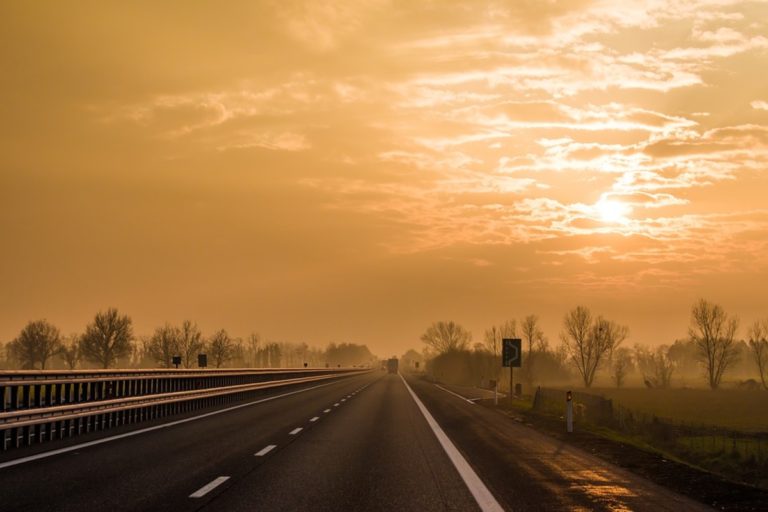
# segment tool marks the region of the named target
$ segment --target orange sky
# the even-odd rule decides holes
[[[196,320],[207,333],[222,327],[241,337],[254,330],[271,340],[366,343],[381,356],[421,345],[417,338],[432,320],[452,319],[471,329],[479,342],[487,326],[536,312],[553,344],[565,311],[580,303],[631,327],[630,343],[667,343],[685,335],[691,303],[702,295],[749,321],[768,315],[768,71],[768,3],[709,0],[616,2],[336,1],[226,2],[76,2],[2,2],[0,17],[0,340],[10,341],[29,319],[47,318],[67,333],[82,330],[96,311],[114,305],[132,316],[139,334],[167,321]]]

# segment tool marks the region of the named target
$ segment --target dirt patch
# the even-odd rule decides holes
[[[563,419],[540,415],[532,411],[514,407],[500,401],[497,409],[490,400],[483,400],[476,403],[495,409],[519,422],[525,423],[539,431],[590,452],[605,460],[630,471],[658,484],[718,509],[731,512],[742,511],[768,511],[768,491],[741,483],[733,482],[719,476],[669,458],[649,446],[645,449],[633,444],[614,439],[610,431],[576,429],[574,433],[566,433]]]

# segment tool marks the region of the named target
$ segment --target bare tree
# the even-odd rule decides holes
[[[77,334],[71,334],[63,343],[60,355],[66,364],[68,369],[73,370],[76,368],[80,360],[79,337]]]
[[[535,315],[529,315],[525,317],[521,323],[522,339],[528,344],[528,353],[530,354],[536,351],[543,350],[546,346],[546,339],[543,332],[539,326],[539,318]]]
[[[10,342],[8,348],[9,354],[12,358],[17,360],[23,369],[34,369],[38,363],[43,370],[49,359],[59,353],[62,348],[62,344],[60,332],[56,327],[45,320],[30,321],[22,330],[17,338]]]
[[[652,363],[654,371],[654,382],[657,387],[665,389],[670,387],[671,383],[671,378],[675,368],[675,364],[668,356],[669,347],[663,345],[658,347],[652,355]]]
[[[671,383],[671,377],[677,365],[676,361],[669,357],[671,347],[664,345],[660,346],[653,350],[647,347],[639,345],[635,345],[635,356],[638,366],[642,372],[644,381],[647,387],[660,388],[669,388]]]
[[[492,326],[490,329],[486,329],[484,335],[484,348],[490,352],[494,357],[498,357],[501,352],[501,337],[496,326]]]
[[[612,376],[617,388],[621,388],[625,381],[627,375],[633,371],[633,362],[630,349],[623,347],[617,349],[614,354],[612,370],[613,374]]]
[[[546,348],[547,343],[543,332],[539,326],[539,321],[538,316],[532,314],[525,317],[521,323],[522,341],[528,344],[528,354],[523,363],[523,369],[525,380],[531,388],[535,379],[535,370],[537,355],[538,352],[543,352]]]
[[[755,321],[749,330],[749,345],[752,350],[752,354],[759,371],[762,384],[764,388],[768,391],[768,318],[760,321]]]
[[[566,314],[563,322],[564,330],[561,334],[561,339],[567,353],[582,377],[585,387],[591,387],[598,367],[628,335],[628,328],[611,321],[606,320],[601,317],[594,319],[589,309],[583,306],[579,306]]]
[[[181,333],[179,329],[167,323],[164,326],[158,327],[146,343],[145,348],[147,352],[153,360],[163,368],[171,368],[173,363],[173,356],[180,354],[180,345]]]
[[[178,347],[179,353],[182,357],[182,361],[185,368],[194,367],[197,363],[197,355],[202,352],[204,345],[202,334],[197,325],[189,320],[185,320],[178,331]]]
[[[234,348],[234,344],[232,339],[224,329],[221,329],[211,336],[208,346],[208,353],[215,367],[219,368],[228,362],[233,356]]]
[[[261,340],[260,334],[254,332],[249,335],[247,342],[247,347],[249,363],[251,367],[257,367],[257,356],[259,352],[259,347]]]
[[[130,355],[132,351],[133,332],[131,319],[126,315],[120,315],[116,308],[111,308],[104,312],[97,313],[92,324],[88,325],[80,341],[80,350],[85,359],[99,365],[103,368],[109,368],[120,358]]]
[[[698,355],[705,369],[710,389],[717,389],[726,370],[736,361],[738,356],[734,342],[738,326],[738,317],[730,316],[718,305],[701,299],[693,305],[689,330],[689,336],[696,345],[698,350]]]
[[[472,338],[471,333],[458,324],[452,321],[447,322],[443,321],[439,321],[432,324],[421,337],[421,341],[429,346],[439,353],[443,353],[455,350],[463,350],[467,348]]]

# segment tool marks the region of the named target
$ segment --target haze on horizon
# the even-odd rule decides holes
[[[323,345],[331,341],[363,342],[382,357],[420,346],[419,337],[433,320],[453,319],[473,331],[478,342],[486,326],[532,313],[539,315],[546,335],[555,342],[564,313],[580,303],[631,328],[629,343],[669,343],[686,335],[691,305],[699,296],[720,304],[747,323],[768,314],[764,290],[768,282],[768,2],[713,0],[611,2],[335,1],[213,2],[163,2],[2,2],[0,19],[0,341],[12,340],[28,320],[46,318],[66,332],[81,331],[96,311],[113,306],[132,316],[138,335],[164,323],[193,319],[206,333],[223,327],[239,337],[256,330],[267,338]]]

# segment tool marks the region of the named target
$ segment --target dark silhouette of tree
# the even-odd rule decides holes
[[[547,346],[547,342],[543,332],[540,327],[538,316],[532,314],[525,317],[520,324],[522,341],[526,344],[528,349],[527,356],[523,358],[523,371],[524,377],[529,387],[532,387],[536,377],[535,371],[537,359],[540,353],[545,351]]]
[[[345,366],[352,366],[370,364],[374,357],[366,345],[361,345],[353,343],[339,343],[341,344],[330,343],[327,347],[325,353],[326,362],[334,366],[340,365]]]
[[[612,352],[628,336],[628,328],[600,317],[594,318],[589,309],[583,306],[579,306],[566,314],[563,322],[564,330],[561,334],[561,339],[567,353],[582,377],[585,387],[589,388],[593,384],[596,372],[602,362],[609,357]]]
[[[613,358],[612,375],[614,382],[617,388],[621,388],[624,384],[626,378],[633,368],[633,364],[631,352],[628,348],[623,347],[616,350]]]
[[[81,357],[79,345],[79,336],[76,334],[72,334],[63,342],[63,346],[60,352],[60,356],[67,366],[68,369],[72,370],[76,369]]]
[[[251,367],[259,367],[259,360],[258,362],[260,347],[261,337],[257,332],[252,332],[249,336],[246,343],[246,348],[248,363]]]
[[[669,346],[661,345],[654,351],[648,353],[648,360],[646,364],[651,369],[652,375],[644,375],[644,378],[652,382],[655,388],[660,388],[665,389],[670,387],[672,375],[675,369],[675,363],[669,357]]]
[[[485,331],[484,336],[484,345],[487,350],[496,357],[500,357],[502,348],[502,339],[507,338],[514,338],[517,336],[516,332],[517,328],[515,320],[509,320],[498,326],[493,326]]]
[[[157,328],[146,344],[146,349],[151,358],[164,368],[170,368],[173,366],[172,359],[174,355],[179,355],[181,333],[179,329],[167,323],[165,325]]]
[[[724,373],[738,358],[734,341],[738,326],[738,319],[734,316],[730,316],[718,305],[701,299],[693,305],[691,316],[691,325],[689,329],[689,337],[696,344],[698,351],[698,356],[704,367],[710,388],[714,390],[718,388]]]
[[[80,348],[82,355],[85,359],[98,365],[103,368],[108,368],[115,364],[118,359],[130,355],[132,351],[131,343],[133,338],[132,323],[130,317],[121,314],[113,307],[104,312],[97,313],[92,323],[88,325],[80,341]]]
[[[35,369],[38,364],[40,369],[44,369],[49,359],[59,353],[63,347],[59,329],[45,320],[30,321],[22,330],[17,338],[10,342],[8,347],[9,355],[20,363],[22,369]]]
[[[432,324],[421,337],[421,341],[433,349],[439,354],[455,350],[466,350],[472,338],[471,333],[458,324],[452,321],[439,321]]]
[[[235,346],[232,339],[224,329],[221,329],[211,336],[208,346],[208,355],[210,360],[216,368],[219,368],[228,362],[233,356]]]
[[[182,361],[185,368],[190,368],[197,365],[197,357],[202,351],[205,344],[201,332],[195,323],[186,319],[178,330],[178,355],[182,355]]]
[[[768,319],[757,321],[749,328],[749,344],[753,358],[757,366],[764,389],[768,390],[768,358]]]

